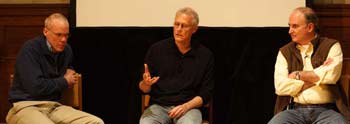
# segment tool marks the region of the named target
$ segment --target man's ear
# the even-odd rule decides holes
[[[192,32],[193,35],[198,29],[198,26],[195,26]]]
[[[47,28],[43,28],[43,33],[46,37],[48,33],[48,29]]]
[[[314,32],[315,28],[315,27],[314,23],[308,23],[307,27],[308,25],[307,29],[308,28],[309,33],[310,32]]]

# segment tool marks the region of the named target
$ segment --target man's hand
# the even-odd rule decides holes
[[[300,92],[304,91],[305,90],[314,86],[315,86],[315,83],[306,81],[304,81],[304,84]]]
[[[298,79],[297,78],[299,75],[299,79],[297,80],[301,80],[305,82],[311,82],[313,83],[318,81],[321,79],[312,71],[295,71],[291,73],[288,76],[288,78],[294,79]]]
[[[187,104],[181,104],[183,105],[179,105],[175,107],[168,112],[169,117],[172,118],[178,118],[184,115],[189,109],[186,105]]]
[[[67,69],[65,74],[64,77],[67,81],[69,89],[70,88],[72,87],[77,83],[78,77],[77,73],[73,70],[71,69]]]
[[[296,79],[296,75],[297,71],[295,71],[291,73],[287,76],[289,77],[287,78]]]
[[[144,68],[143,79],[142,83],[146,85],[150,86],[157,82],[159,78],[159,76],[155,77],[151,77],[148,66],[147,64],[144,64]]]
[[[330,65],[333,61],[333,59],[332,58],[328,58],[323,64],[325,66],[326,66]]]
[[[304,84],[301,90],[302,91],[303,91],[311,87],[315,86],[315,81],[316,83],[319,79],[320,80],[318,76],[312,71],[301,71],[300,74],[300,79],[304,81]],[[332,62],[333,64],[333,60],[332,58],[328,58],[323,64],[323,66],[327,66],[331,64]],[[290,76],[292,74],[291,72]]]
[[[203,101],[201,97],[199,96],[195,96],[193,99],[181,105],[179,105],[175,107],[168,112],[169,117],[172,118],[178,118],[182,116],[191,109],[196,108],[198,108],[202,106],[203,105]]]
[[[143,79],[139,84],[139,86],[140,90],[141,90],[145,93],[146,93],[150,92],[151,88],[151,84],[152,85],[157,82],[159,78],[158,76],[156,77],[151,77],[148,66],[147,64],[144,64],[144,68]]]

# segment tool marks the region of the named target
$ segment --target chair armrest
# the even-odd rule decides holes
[[[149,106],[150,96],[148,95],[142,95],[141,102],[141,112],[143,113],[145,109]]]
[[[72,106],[72,107],[77,109],[82,110],[82,78],[81,74],[78,74],[78,83],[76,84],[71,88],[69,88],[65,89],[65,90],[62,95],[61,102],[65,105]]]

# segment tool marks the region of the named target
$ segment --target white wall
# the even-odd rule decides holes
[[[199,13],[200,21],[200,26],[221,27],[254,27],[277,26],[287,26],[289,14],[295,8],[299,6],[305,6],[305,0],[77,0],[77,27],[87,27],[132,26],[150,27],[155,26],[172,26],[175,14],[178,9],[187,6],[194,8]]]

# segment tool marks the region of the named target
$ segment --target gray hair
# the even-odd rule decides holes
[[[63,14],[59,13],[54,13],[52,14],[45,19],[44,26],[47,28],[51,28],[53,23],[53,20],[59,20],[65,22],[67,24],[69,24],[67,19]]]
[[[295,9],[295,11],[299,11],[299,12],[303,13],[306,21],[306,23],[313,23],[315,28],[314,32],[317,33],[321,32],[320,31],[319,23],[319,19],[317,15],[311,8],[307,7],[299,7]]]
[[[196,11],[189,7],[185,7],[180,9],[176,12],[176,16],[181,15],[179,14],[184,14],[189,15],[193,17],[193,24],[194,24],[198,25],[199,23],[199,17]]]

